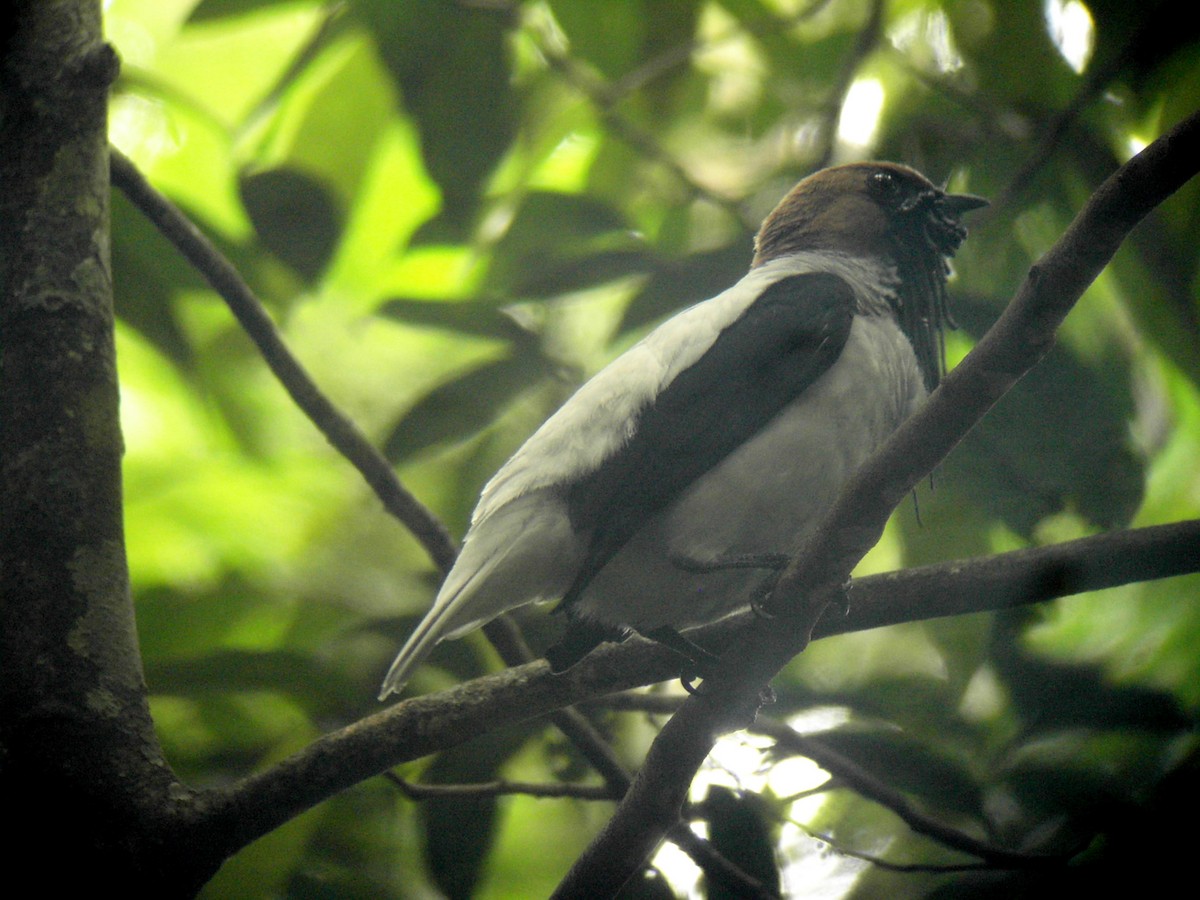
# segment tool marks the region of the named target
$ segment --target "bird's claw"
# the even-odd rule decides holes
[[[763,620],[771,620],[775,618],[775,614],[770,611],[765,607],[764,602],[769,596],[769,592],[759,595],[750,601],[750,609],[756,618]]]
[[[830,605],[838,609],[843,617],[848,616],[850,611],[850,606],[849,593],[851,586],[851,582],[846,582],[837,590],[833,592],[829,601]]]
[[[698,693],[700,689],[695,683],[697,678],[701,678],[701,684],[703,684],[702,676],[688,663],[685,663],[681,670],[679,678],[681,686],[690,696]]]

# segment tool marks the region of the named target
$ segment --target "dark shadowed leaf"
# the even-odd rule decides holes
[[[860,723],[820,734],[819,741],[851,760],[876,779],[892,788],[921,797],[937,808],[976,816],[981,813],[982,794],[979,786],[968,767],[896,728],[874,726]]]
[[[753,243],[750,234],[745,234],[741,239],[713,250],[692,254],[679,259],[661,264],[627,307],[620,330],[625,331],[639,328],[662,319],[686,307],[714,296],[734,284],[748,270],[753,254]]]
[[[397,298],[386,301],[378,310],[378,314],[410,324],[438,327],[468,335],[508,340],[517,343],[530,343],[533,336],[500,308],[510,303],[511,299],[492,296],[458,300],[434,301],[410,298]]]
[[[653,261],[650,252],[641,239],[630,230],[619,213],[608,204],[582,195],[536,191],[524,199],[514,219],[496,246],[489,277],[490,283],[512,297],[549,297],[647,271]]]
[[[385,440],[384,452],[392,462],[400,462],[436,444],[462,440],[487,427],[517,395],[533,386],[547,371],[541,358],[533,354],[521,353],[482,366],[435,389],[405,414]]]
[[[994,616],[991,657],[1010,694],[1023,726],[1030,733],[1061,729],[1086,728],[1156,732],[1182,732],[1192,727],[1193,719],[1170,693],[1143,686],[1114,684],[1098,666],[1055,661],[1030,652],[1021,641],[1023,627],[1037,619],[1037,611],[1013,610]]]
[[[314,279],[323,270],[331,255],[341,232],[341,215],[332,194],[315,178],[296,169],[278,168],[269,170],[243,173],[239,179],[241,197],[260,239],[269,250],[307,280]]]
[[[719,785],[712,785],[701,805],[702,814],[709,827],[709,840],[716,851],[769,891],[779,890],[780,874],[775,855],[776,831],[773,814],[765,800],[753,793],[739,793]],[[712,900],[746,896],[746,887],[738,882],[707,876],[707,897]]]
[[[1097,527],[1108,529],[1126,526],[1138,508],[1143,492],[1144,464],[1131,445],[1128,421],[1133,404],[1128,379],[1112,378],[1128,364],[1114,353],[1096,363],[1084,364],[1065,344],[1058,344],[1039,365],[993,408],[944,464],[945,481],[962,480],[957,487],[1019,534],[1028,536],[1043,518],[1071,508]],[[980,335],[979,308],[961,302],[958,317],[965,330]]]
[[[377,36],[378,48],[399,89],[406,109],[420,128],[423,155],[430,175],[443,191],[443,218],[459,229],[465,228],[474,217],[483,183],[506,151],[516,131],[520,102],[513,86],[508,34],[515,23],[515,10],[500,4],[447,3],[440,0],[357,0],[353,7]]]
[[[422,802],[421,812],[425,833],[425,853],[431,874],[448,898],[473,898],[487,856],[494,840],[499,801],[494,797],[479,797],[453,797],[430,799]],[[424,773],[424,782],[444,785],[480,783],[495,780],[505,762],[539,729],[535,726],[524,725],[491,732],[469,743],[441,753]]]

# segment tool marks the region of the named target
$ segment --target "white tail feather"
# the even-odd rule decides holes
[[[531,495],[515,500],[469,531],[459,558],[442,587],[430,611],[403,646],[383,682],[379,700],[403,688],[412,672],[442,639],[460,637],[509,610],[530,602],[560,596],[575,572],[581,551],[562,504],[546,496]]]

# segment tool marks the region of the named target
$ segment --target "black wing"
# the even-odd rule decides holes
[[[710,349],[695,363],[681,372],[639,417],[635,434],[620,451],[569,489],[567,499],[570,520],[578,533],[592,533],[587,557],[559,609],[569,606],[595,575],[653,515],[667,507],[687,487],[759,431],[834,364],[849,335],[854,307],[853,289],[839,277],[824,272],[787,276],[769,286],[739,317],[722,331]]]

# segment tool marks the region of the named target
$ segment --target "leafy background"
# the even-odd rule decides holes
[[[892,158],[992,200],[956,261],[951,362],[961,358],[1093,189],[1117,164],[1200,104],[1200,39],[1173,4],[1018,0],[354,0],[111,0],[105,26],[124,63],[111,111],[111,138],[236,261],[318,383],[386,452],[408,487],[460,536],[483,481],[580,382],[663,317],[732,283],[746,270],[756,224],[793,182],[820,165],[862,158]],[[375,711],[375,688],[400,640],[429,603],[438,578],[429,560],[288,400],[220,301],[119,195],[114,195],[114,240],[129,550],[153,714],[174,767],[196,785],[223,783],[278,760],[324,732]],[[1200,580],[1194,577],[1115,589],[1016,613],[938,621],[819,642],[778,678],[775,715],[813,732],[952,827],[1022,850],[1089,849],[1057,885],[1137,883],[1145,855],[1183,870],[1181,818],[1199,793],[1195,729],[1200,708]],[[1197,301],[1197,190],[1193,182],[1144,223],[1068,319],[1055,350],[947,461],[914,507],[901,508],[864,573],[1197,516],[1200,509],[1200,312]],[[518,797],[415,803],[378,778],[327,802],[236,855],[206,889],[205,897],[545,896],[610,812],[608,804]],[[694,792],[709,836],[731,858],[795,894],[820,888],[825,896],[1010,896],[1047,887],[1047,874],[893,871],[825,846],[905,865],[971,861],[907,830],[890,812],[756,738],[726,739]],[[586,769],[553,730],[537,722],[404,767],[403,776],[432,782],[589,780]],[[441,648],[409,688],[423,693],[496,668],[496,656],[477,635]],[[636,895],[706,894],[695,870],[669,847]],[[598,722],[634,767],[655,731],[652,716],[594,711]],[[533,642],[547,641],[556,623],[537,610],[523,617]]]

